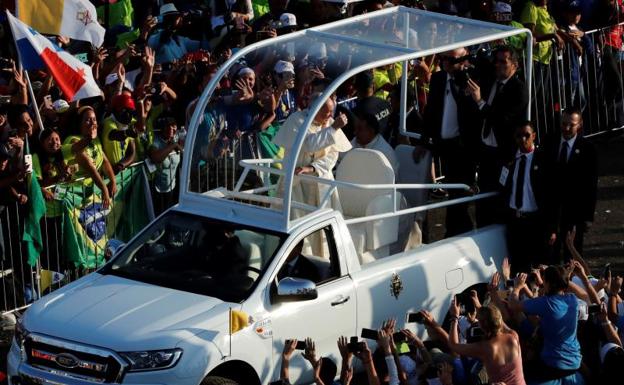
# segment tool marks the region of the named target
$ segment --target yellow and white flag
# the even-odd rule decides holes
[[[94,46],[99,47],[103,44],[104,40],[105,30],[97,21],[96,7],[88,0],[17,0],[16,16],[25,23],[41,33],[46,34],[65,36],[69,37],[73,39],[91,42]]]
[[[42,292],[52,285],[61,282],[65,275],[58,272],[42,269],[40,272],[40,289]]]
[[[249,325],[249,317],[244,311],[232,310],[230,307],[230,335],[231,335],[243,329]]]

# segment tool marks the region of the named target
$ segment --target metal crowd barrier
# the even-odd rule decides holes
[[[624,27],[624,22],[617,25],[585,32],[580,42],[583,49],[582,53],[576,51],[571,43],[566,43],[563,50],[556,50],[549,65],[542,66],[544,84],[540,85],[537,74],[532,80],[532,119],[536,126],[538,139],[558,131],[562,112],[569,107],[579,108],[583,113],[583,135],[589,137],[620,129],[624,126],[624,61],[624,55],[621,47],[613,47],[606,44],[610,32],[614,29]]]
[[[4,246],[3,254],[0,259],[0,313],[12,312],[21,310],[40,297],[99,268],[102,260],[96,257],[94,265],[87,268],[72,264],[63,253],[65,236],[63,229],[63,220],[67,220],[60,210],[48,210],[40,222],[43,247],[37,265],[32,267],[28,263],[22,240],[24,230],[24,219],[27,215],[28,206],[15,203],[0,209],[0,223]],[[96,242],[84,236],[76,237],[78,244],[84,250],[90,248],[96,256],[104,256],[103,245],[111,238],[117,237],[117,228],[113,226],[109,228],[109,223],[115,223],[123,213],[118,213],[113,208],[109,214],[104,214],[105,229]],[[72,203],[76,200],[90,201],[90,197],[84,191],[89,191],[85,177],[70,182],[46,187],[46,190],[56,194],[55,198],[68,191],[80,191],[66,199]],[[102,212],[86,210],[79,222],[89,224],[101,218]],[[143,162],[137,162],[124,170],[131,178],[138,172],[142,172]],[[120,184],[118,188],[117,195],[126,193],[127,184]],[[131,223],[129,232],[135,235],[140,229]],[[80,231],[87,235],[87,230],[83,227]],[[115,230],[109,234],[110,228]]]

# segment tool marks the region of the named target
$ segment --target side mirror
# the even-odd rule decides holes
[[[303,301],[316,299],[318,296],[317,289],[315,283],[309,280],[305,279],[287,277],[278,282],[276,299],[281,302],[294,301]]]
[[[104,257],[107,262],[110,261],[125,244],[121,241],[116,239],[111,239],[106,242],[105,248]]]

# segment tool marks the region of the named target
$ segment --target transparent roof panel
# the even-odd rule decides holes
[[[228,215],[263,215],[266,221],[276,221],[275,228],[289,228],[294,211],[309,213],[327,205],[332,198],[331,194],[320,194],[314,202],[285,194],[298,184],[312,183],[330,187],[325,181],[311,181],[309,176],[295,175],[297,168],[306,164],[301,161],[305,156],[304,144],[307,136],[327,128],[328,120],[317,123],[324,110],[335,111],[336,106],[327,106],[329,95],[340,86],[338,96],[352,91],[353,76],[365,69],[389,69],[391,63],[449,50],[458,46],[469,46],[523,32],[506,26],[470,20],[401,7],[396,7],[281,36],[242,48],[219,67],[197,103],[187,137],[183,170],[181,201],[202,199],[214,203],[213,210],[229,207]],[[274,98],[284,104],[293,103],[288,114],[271,100],[282,78],[278,73],[292,73],[291,92],[280,91]],[[305,94],[301,89],[312,88],[311,77],[330,79],[314,103],[312,90]],[[276,117],[269,122],[267,117],[273,113]],[[220,198],[219,204],[207,198]]]
[[[465,42],[509,30],[509,27],[492,23],[476,22],[467,19],[445,15],[437,13],[399,7],[387,13],[374,13],[352,23],[317,27],[323,32],[359,40],[364,44],[368,43],[385,45],[390,47],[407,48],[413,51],[429,49],[457,43]]]

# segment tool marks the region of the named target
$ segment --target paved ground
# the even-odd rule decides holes
[[[619,131],[592,138],[597,148],[599,176],[598,189],[598,199],[594,223],[586,235],[584,256],[591,267],[594,274],[598,274],[606,263],[611,263],[613,271],[618,274],[624,275],[624,131]],[[444,210],[440,209],[429,212],[429,233],[432,240],[442,239],[444,231]]]

